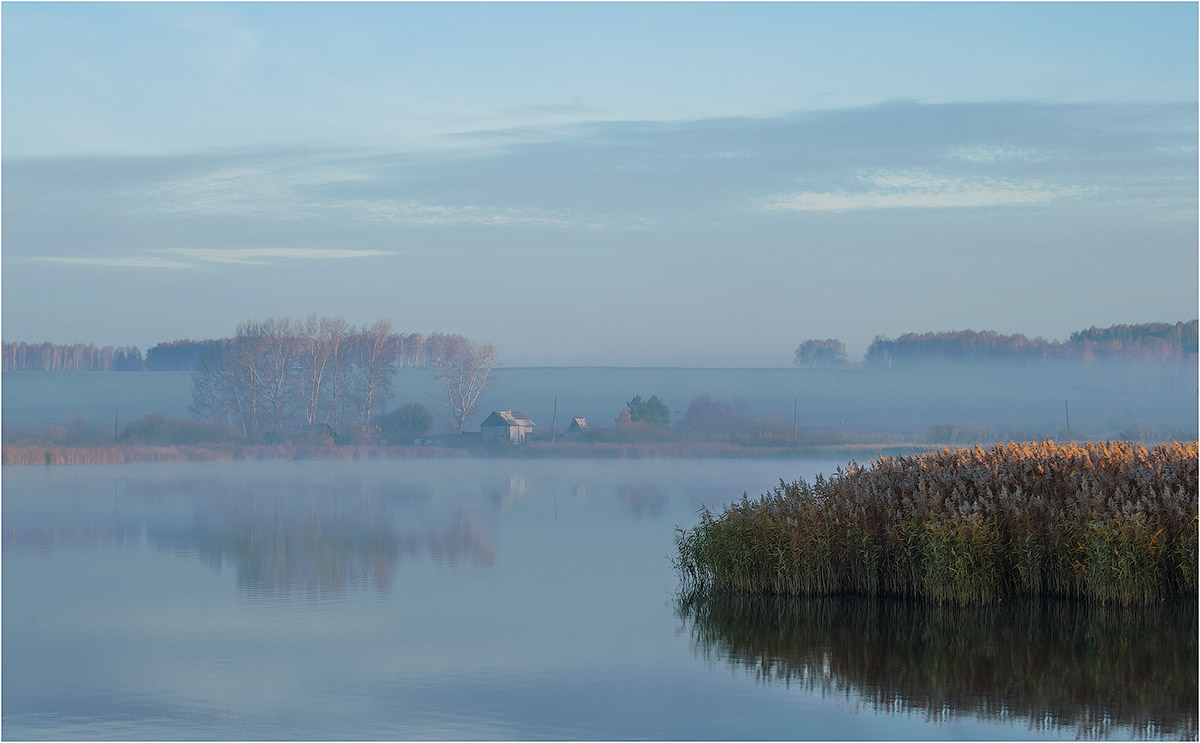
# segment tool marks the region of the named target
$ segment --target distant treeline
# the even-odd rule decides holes
[[[1197,355],[1197,319],[1189,322],[1166,323],[1124,324],[1101,329],[1094,327],[1073,333],[1067,341],[1048,341],[1042,338],[1029,338],[1022,334],[1004,335],[991,331],[978,332],[970,330],[905,334],[894,340],[877,335],[864,355],[863,366],[885,368],[947,363],[985,363],[1010,362],[1130,360],[1160,362],[1181,361]],[[845,346],[839,339],[806,340],[796,349],[794,365],[804,368],[833,368],[847,364]]]
[[[107,346],[99,348],[92,344],[61,345],[49,343],[4,342],[2,346],[2,371],[141,371],[145,367],[142,353],[136,346],[120,347]]]
[[[144,354],[136,347],[102,347],[81,344],[65,345],[48,343],[3,342],[3,371],[195,371],[205,355],[230,347],[235,338],[201,340],[182,339],[160,343],[148,349]],[[428,365],[430,354],[430,343],[435,345],[445,336],[435,333],[427,338],[419,333],[407,334],[393,333],[390,341],[398,350],[397,362],[400,367],[424,367]]]
[[[864,355],[864,365],[888,367],[918,363],[1067,360],[1088,362],[1102,360],[1139,360],[1159,362],[1181,360],[1197,353],[1197,319],[1189,322],[1117,325],[1102,329],[1094,327],[1074,333],[1064,342],[1027,337],[1020,334],[1004,335],[989,331],[977,332],[972,330],[903,335],[894,340],[877,336]]]

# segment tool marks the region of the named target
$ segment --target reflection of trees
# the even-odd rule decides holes
[[[1112,736],[1116,729],[1127,727],[1137,736],[1197,738],[1197,607],[1191,602],[1135,608],[1056,602],[1021,602],[969,609],[912,602],[843,598],[806,599],[692,595],[680,599],[676,610],[690,629],[698,651],[753,671],[760,680],[841,694],[854,693],[883,711],[920,710],[933,719],[964,715],[999,721],[1026,722],[1032,729],[1074,728],[1080,737]]]
[[[668,497],[661,488],[655,485],[619,485],[618,494],[622,503],[634,517],[639,519],[644,516],[658,517],[662,515],[668,503]]]
[[[348,587],[363,587],[385,592],[389,590],[397,562],[427,555],[439,562],[455,564],[467,560],[490,566],[495,558],[486,526],[467,509],[450,515],[443,526],[411,534],[396,527],[388,513],[369,498],[241,498],[199,511],[195,518],[193,536],[206,562],[219,568],[228,560],[236,565],[238,585],[247,591],[286,594],[302,592],[312,596],[341,596]]]

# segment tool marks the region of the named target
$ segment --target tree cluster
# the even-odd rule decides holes
[[[1197,338],[1198,320],[1187,322],[1116,325],[1103,329],[1093,327],[1072,334],[1068,342],[1074,356],[1086,360],[1101,358],[1134,358],[1165,361],[1182,359],[1197,354],[1198,346]]]
[[[830,338],[822,340],[812,339],[802,342],[795,352],[794,365],[801,368],[833,368],[847,364],[848,359],[844,343],[836,339]]]
[[[196,341],[188,340],[179,340],[164,342],[151,347],[146,354],[146,368],[150,371],[195,371],[206,354],[216,347],[230,344],[233,339],[226,338]],[[428,340],[420,333],[408,334],[396,333],[390,342],[396,345],[396,363],[398,367],[423,367],[428,366],[430,347],[436,347],[445,336],[434,334]]]
[[[1084,361],[1115,360],[1178,361],[1197,354],[1197,320],[1188,322],[1117,325],[1104,329],[1092,328],[1074,333],[1064,342],[1027,337],[1020,334],[1004,335],[989,331],[978,332],[969,330],[918,334],[908,333],[894,340],[877,335],[864,356],[864,365],[878,367],[904,366],[919,363],[986,363],[1002,361],[1032,361],[1055,360]]]
[[[748,446],[777,446],[794,444],[793,420],[784,421],[778,416],[757,419],[751,415],[749,403],[744,398],[736,397],[730,400],[715,400],[707,395],[700,395],[692,399],[686,412],[674,427],[670,427],[670,412],[667,404],[655,395],[645,400],[639,395],[630,400],[620,412],[613,429],[593,431],[593,440],[628,442],[698,441],[723,442]]]
[[[209,340],[196,341],[185,339],[160,343],[148,349],[146,353],[146,371],[192,371],[197,367],[203,357],[224,344],[229,343],[231,339]]]
[[[387,319],[355,329],[343,319],[313,316],[306,319],[276,318],[241,323],[232,339],[210,347],[197,363],[192,382],[192,412],[201,419],[227,423],[250,441],[261,440],[269,432],[276,433],[305,426],[325,425],[338,432],[354,425],[370,428],[372,414],[381,410],[390,396],[400,346]]]
[[[135,346],[120,347],[108,346],[99,348],[92,344],[82,344],[64,345],[48,343],[4,342],[2,346],[2,371],[142,371],[144,362],[142,352]]]
[[[241,323],[233,338],[209,344],[197,362],[192,381],[192,411],[199,419],[226,423],[252,442],[317,426],[355,442],[379,439],[380,415],[392,396],[392,382],[399,367],[408,364],[428,365],[445,385],[446,420],[459,431],[473,412],[495,360],[495,349],[455,335],[433,334],[427,337],[394,333],[390,321],[382,320],[355,329],[342,319],[313,315],[306,319],[276,318]],[[395,444],[424,434],[432,426],[419,411],[403,408],[384,421]]]

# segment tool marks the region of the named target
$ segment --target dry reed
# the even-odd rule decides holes
[[[1172,596],[1196,594],[1197,552],[1197,442],[1162,444],[1151,449],[1124,442],[1065,444],[1037,442],[882,458],[865,467],[854,462],[831,477],[780,485],[755,501],[745,496],[718,516],[703,508],[698,526],[678,533],[676,565],[687,587],[751,593],[798,595],[856,594],[910,597],[957,603],[984,603],[1012,596],[1060,596],[1126,604],[1154,602]]]

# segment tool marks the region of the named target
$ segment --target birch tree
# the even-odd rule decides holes
[[[472,414],[480,396],[487,386],[489,374],[496,360],[496,352],[491,344],[481,344],[457,335],[449,336],[434,333],[426,340],[430,366],[435,376],[444,385],[445,397],[441,401],[444,415],[455,432],[462,433],[466,421]]]
[[[303,354],[302,373],[303,374],[306,424],[312,425],[318,422],[330,423],[335,413],[345,374],[338,375],[339,367],[345,365],[347,356],[343,348],[349,329],[344,319],[323,317],[312,314],[305,321],[300,335]]]
[[[359,404],[359,421],[369,429],[372,410],[385,404],[391,395],[391,384],[397,370],[399,347],[389,320],[383,319],[361,329],[356,338],[357,386],[356,392]]]

